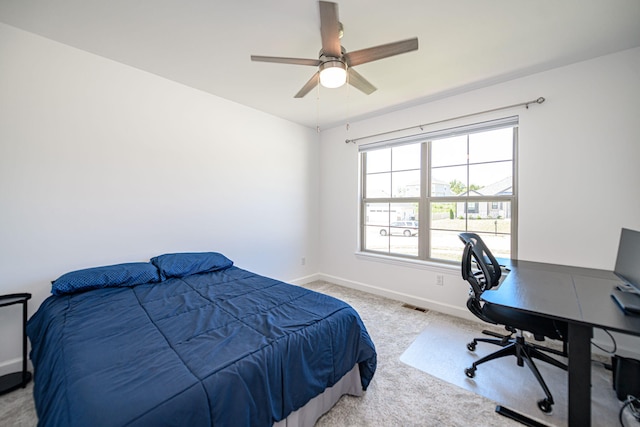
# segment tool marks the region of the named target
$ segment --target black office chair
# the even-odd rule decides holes
[[[545,413],[551,412],[554,401],[551,393],[533,360],[538,359],[567,371],[567,365],[545,354],[545,352],[567,357],[566,346],[567,324],[509,308],[483,302],[480,297],[484,291],[498,285],[501,275],[500,265],[479,236],[473,233],[461,233],[460,238],[465,244],[462,260],[462,276],[471,286],[467,307],[476,316],[487,323],[504,325],[510,335],[504,336],[488,331],[482,331],[497,338],[476,338],[467,345],[468,350],[475,351],[478,342],[485,342],[498,345],[501,349],[478,360],[464,371],[469,378],[474,378],[477,366],[486,362],[507,356],[516,356],[518,366],[524,366],[525,361],[541,386],[547,397],[538,401],[538,407]],[[536,340],[542,341],[546,338],[563,341],[562,351],[526,342],[522,331],[530,332]]]

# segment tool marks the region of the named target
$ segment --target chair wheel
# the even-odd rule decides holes
[[[547,414],[550,414],[552,410],[552,404],[546,397],[545,399],[539,400],[537,403],[540,410]]]
[[[476,347],[476,343],[474,342],[469,342],[467,345],[467,349],[472,352],[475,351]]]
[[[475,376],[475,371],[476,369],[472,367],[468,368],[466,368],[464,372],[465,372],[466,376],[470,378],[474,378]]]

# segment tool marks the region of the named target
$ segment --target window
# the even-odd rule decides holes
[[[476,232],[482,237],[497,257],[515,257],[516,239],[516,187],[514,179],[516,175],[517,116],[504,119],[393,140],[361,145],[361,233],[360,237],[361,251],[433,261],[458,262],[463,246],[457,235],[465,231]]]

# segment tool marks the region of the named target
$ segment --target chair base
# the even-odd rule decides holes
[[[542,352],[547,351],[555,354],[564,355],[562,352],[533,344],[526,343],[521,333],[515,338],[500,339],[484,338],[477,338],[466,345],[470,351],[474,351],[478,342],[485,342],[500,346],[501,349],[484,357],[473,363],[471,367],[465,369],[465,374],[470,378],[475,377],[475,372],[478,366],[489,361],[508,356],[516,356],[518,366],[523,366],[525,362],[536,378],[545,393],[546,398],[538,401],[538,407],[545,413],[551,413],[554,402],[553,397],[549,389],[541,375],[534,361],[536,359],[543,361],[564,370],[567,370],[567,365]]]
[[[522,414],[516,412],[510,409],[500,405],[497,405],[495,411],[497,413],[501,415],[516,421],[526,426],[531,427],[548,427],[548,426],[530,418]]]

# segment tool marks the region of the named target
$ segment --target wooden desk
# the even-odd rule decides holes
[[[640,336],[640,316],[625,315],[611,298],[610,294],[613,287],[622,282],[612,271],[592,269],[518,260],[509,260],[504,264],[511,270],[498,288],[484,292],[481,298],[487,302],[568,322],[568,376],[569,418],[568,423],[570,427],[583,427],[591,425],[591,411],[584,408],[591,408],[591,341],[594,327]]]

